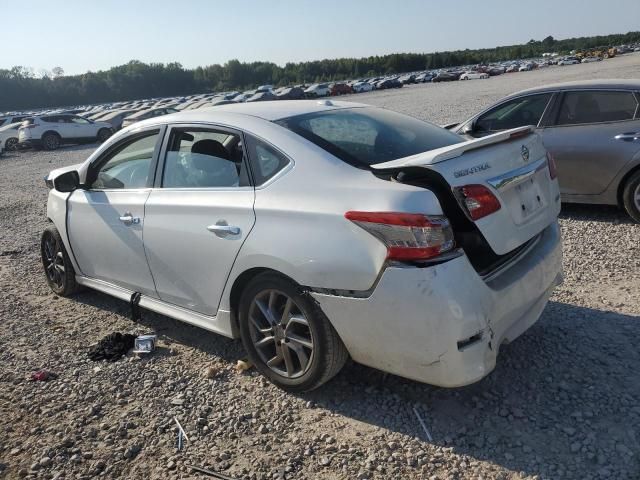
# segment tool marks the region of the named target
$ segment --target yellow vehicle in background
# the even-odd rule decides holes
[[[616,57],[617,51],[615,47],[607,48],[609,47],[597,47],[589,50],[581,51],[578,52],[574,55],[580,60],[587,57],[599,57],[604,59]]]

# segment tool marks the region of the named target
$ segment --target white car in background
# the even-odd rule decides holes
[[[14,151],[18,149],[19,137],[19,128],[23,122],[16,122],[0,127],[0,151],[4,150],[9,151]]]
[[[241,338],[252,364],[275,384],[290,391],[306,391],[320,386],[339,371],[347,359],[422,382],[451,387],[474,383],[494,369],[500,346],[517,338],[537,321],[561,275],[560,198],[553,159],[548,156],[539,137],[526,126],[470,141],[439,127],[392,111],[359,104],[325,100],[234,104],[154,118],[118,132],[81,164],[52,171],[46,180],[50,189],[47,212],[51,224],[41,236],[42,261],[48,284],[57,295],[71,295],[79,284],[229,337]]]
[[[483,79],[487,79],[490,77],[488,73],[472,71],[468,71],[459,76],[459,80],[464,80]]]
[[[51,114],[49,115],[31,116],[23,121],[19,129],[19,144],[23,146],[31,146],[48,150],[55,150],[63,144],[92,142],[94,141],[103,142],[111,136],[113,132],[110,123],[90,120],[77,115],[67,114]]]
[[[328,84],[313,84],[303,91],[307,97],[324,97],[330,95],[330,89]]]
[[[373,90],[373,86],[370,83],[366,82],[357,82],[352,85],[352,88],[355,93],[359,93],[368,92]]]
[[[602,61],[602,58],[598,56],[591,56],[587,57],[584,57],[581,61],[581,63],[592,63]]]

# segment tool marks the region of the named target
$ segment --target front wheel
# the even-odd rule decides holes
[[[68,296],[74,293],[78,290],[78,286],[75,280],[75,272],[67,253],[60,234],[55,226],[49,226],[43,233],[41,239],[41,256],[47,282],[52,291],[56,294],[62,296]]]
[[[5,143],[5,149],[8,151],[15,151],[18,149],[18,145],[19,141],[18,138],[13,137],[8,139],[7,139]]]
[[[638,171],[629,178],[625,184],[622,195],[622,199],[624,208],[634,221],[640,223],[640,171]]]
[[[280,388],[292,392],[299,392],[313,390],[326,382],[338,373],[346,361],[348,356],[346,348],[322,311],[302,288],[290,280],[274,273],[265,273],[254,278],[246,287],[241,297],[239,311],[239,322],[241,337],[249,358],[259,372]]]

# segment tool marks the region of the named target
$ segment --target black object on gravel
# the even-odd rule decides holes
[[[92,346],[88,353],[89,358],[94,361],[107,360],[112,362],[118,360],[130,350],[134,345],[136,336],[131,334],[121,334],[119,331],[108,335],[101,340],[96,345]]]

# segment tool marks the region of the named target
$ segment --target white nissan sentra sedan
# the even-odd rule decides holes
[[[113,135],[82,164],[52,171],[46,180],[50,190],[47,212],[51,224],[42,235],[42,259],[48,283],[56,294],[70,295],[83,285],[228,337],[241,338],[252,364],[275,384],[292,392],[319,387],[339,371],[347,358],[384,371],[439,386],[461,386],[484,378],[494,367],[501,344],[512,341],[538,320],[554,287],[561,281],[561,241],[557,220],[560,198],[554,163],[537,136],[527,126],[470,141],[434,125],[390,111],[359,104],[324,100],[238,104],[178,113],[140,122]]]

